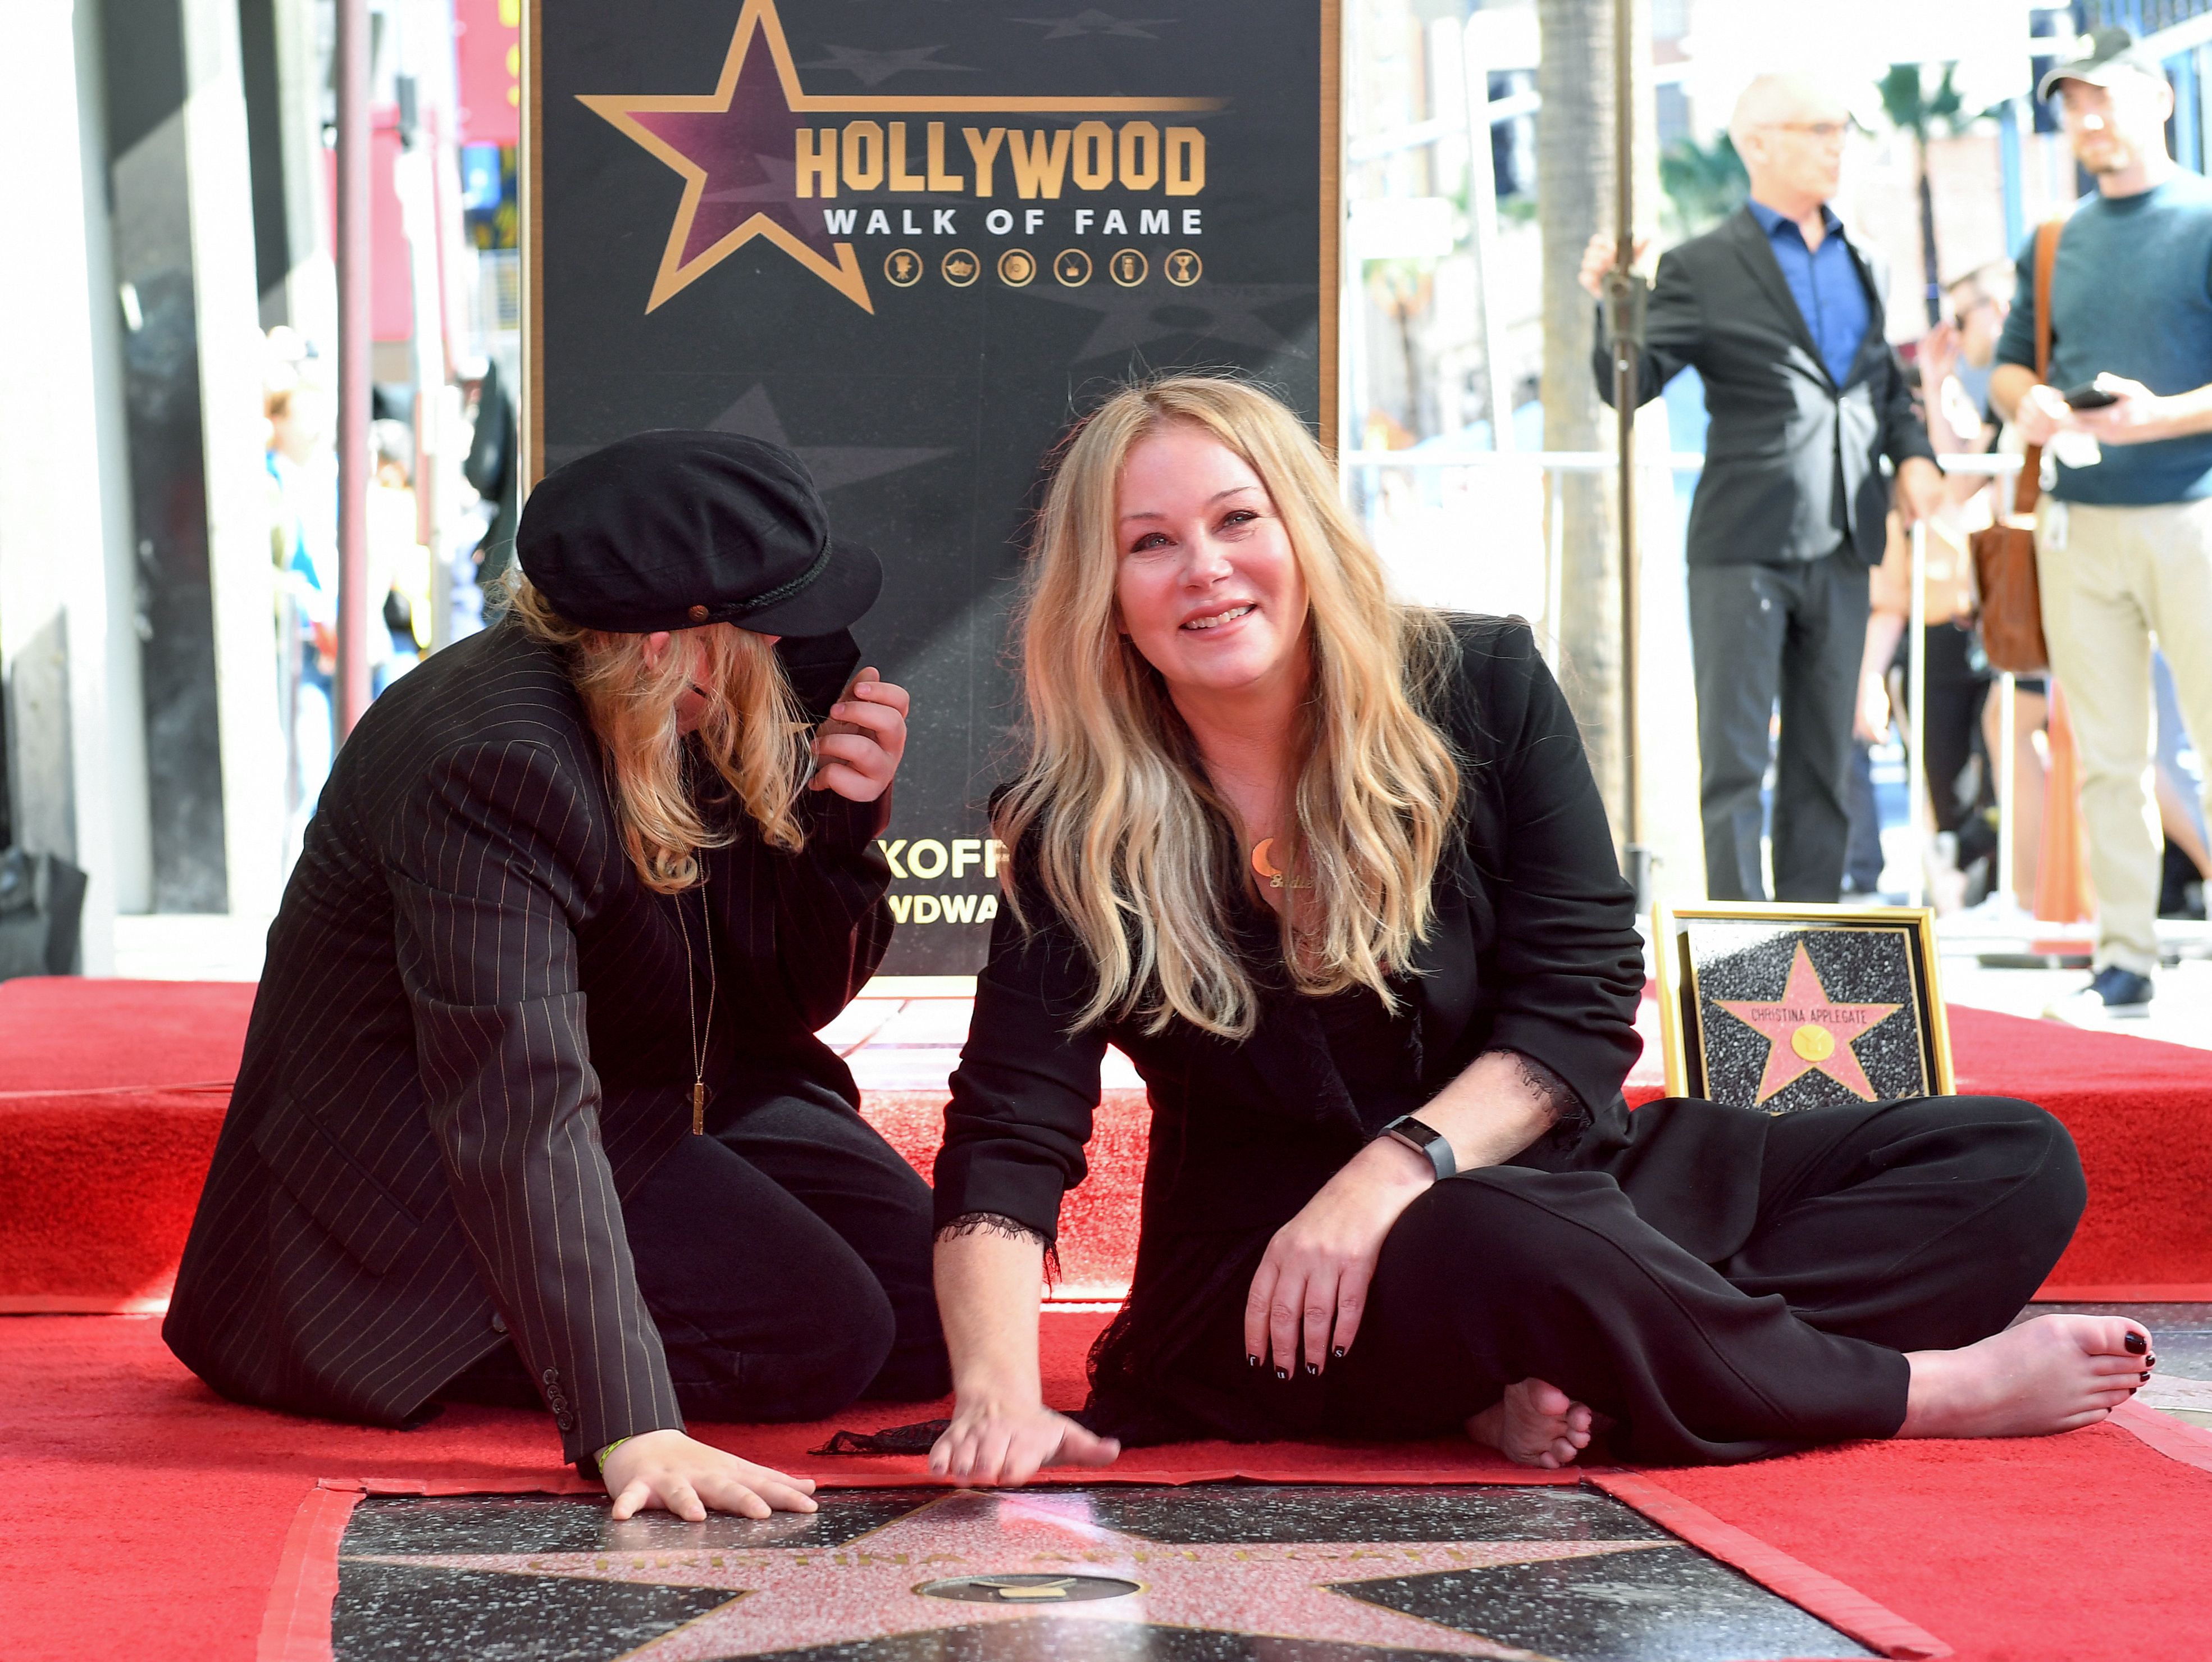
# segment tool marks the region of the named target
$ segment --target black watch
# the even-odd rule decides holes
[[[1409,1113],[1385,1124],[1380,1135],[1394,1138],[1429,1160],[1439,1181],[1453,1177],[1458,1169],[1450,1141],[1443,1133]]]

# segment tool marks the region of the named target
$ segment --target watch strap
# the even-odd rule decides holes
[[[1410,1113],[1401,1117],[1384,1126],[1381,1134],[1399,1141],[1428,1160],[1438,1181],[1452,1178],[1457,1172],[1456,1159],[1449,1139],[1441,1132]]]

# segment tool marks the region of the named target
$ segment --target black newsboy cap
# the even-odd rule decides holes
[[[648,633],[726,622],[763,633],[798,636],[827,635],[848,628],[869,611],[882,587],[882,566],[872,551],[830,538],[825,508],[803,464],[790,451],[758,439],[718,432],[662,429],[634,435],[580,457],[549,474],[528,496],[515,545],[522,569],[557,613],[576,624],[611,632]]]

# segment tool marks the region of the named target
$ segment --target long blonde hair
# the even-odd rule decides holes
[[[1255,987],[1231,943],[1227,898],[1246,874],[1226,807],[1209,782],[1162,678],[1117,627],[1117,488],[1130,449],[1163,428],[1186,423],[1208,433],[1252,467],[1279,514],[1310,599],[1306,637],[1313,664],[1294,795],[1296,868],[1315,887],[1282,913],[1283,953],[1297,991],[1320,995],[1364,984],[1396,1008],[1387,977],[1405,968],[1431,924],[1431,882],[1455,816],[1460,775],[1448,744],[1416,705],[1450,647],[1437,614],[1392,602],[1379,560],[1340,502],[1330,464],[1296,416],[1263,392],[1227,379],[1182,375],[1118,391],[1086,420],[1065,447],[1041,514],[1019,624],[1027,715],[1026,764],[1000,804],[995,830],[1086,948],[1097,984],[1077,1024],[1135,1020],[1157,1033],[1175,1016],[1227,1039],[1248,1038],[1257,1022]],[[1022,916],[1018,886],[1008,882],[1009,904]]]
[[[678,633],[702,638],[703,662],[678,648],[649,658],[644,635],[589,630],[562,618],[517,568],[508,578],[509,606],[525,630],[562,653],[602,748],[625,849],[646,885],[659,892],[676,894],[703,880],[699,850],[729,845],[739,833],[732,825],[710,826],[686,788],[676,702],[695,681],[708,695],[696,735],[703,758],[726,782],[769,846],[794,853],[804,844],[804,831],[793,810],[806,776],[805,722],[769,638],[728,624],[715,624]]]

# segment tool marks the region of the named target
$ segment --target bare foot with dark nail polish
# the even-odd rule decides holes
[[[2118,1318],[2055,1313],[2038,1318],[1960,1349],[1907,1353],[1911,1371],[1905,1417],[1897,1436],[1928,1438],[2040,1435],[2075,1429],[2102,1421],[2146,1379],[2149,1336],[2138,1324]]]
[[[1515,1463],[1554,1470],[1571,1464],[1589,1443],[1599,1417],[1587,1405],[1572,1401],[1565,1392],[1541,1380],[1528,1379],[1508,1387],[1499,1402],[1466,1421],[1466,1428],[1472,1440],[1494,1448]]]

